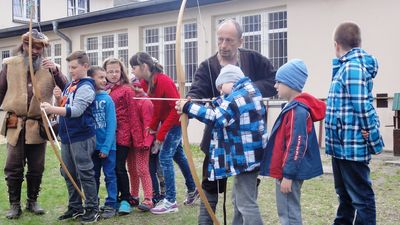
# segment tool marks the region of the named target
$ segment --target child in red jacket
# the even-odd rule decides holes
[[[129,179],[126,168],[126,161],[128,153],[131,147],[143,146],[143,139],[139,136],[132,136],[132,134],[142,132],[139,128],[139,124],[137,112],[136,101],[132,98],[135,97],[135,93],[130,85],[129,79],[126,72],[124,64],[119,59],[113,58],[108,58],[103,62],[103,67],[106,71],[106,76],[110,92],[109,94],[114,102],[116,111],[117,120],[116,143],[116,168],[118,197],[120,204],[118,211],[119,215],[129,214],[131,211],[131,206],[137,206],[139,202],[131,197],[129,187],[130,189]]]
[[[144,199],[141,204],[138,205],[138,209],[144,211],[148,211],[153,208],[152,195],[152,183],[150,174],[149,170],[149,166],[150,148],[154,139],[154,135],[146,132],[145,128],[148,127],[151,121],[153,113],[153,105],[150,99],[137,99],[135,100],[138,111],[137,115],[139,118],[140,123],[138,125],[141,132],[137,133],[132,133],[133,136],[139,136],[139,138],[144,140],[143,146],[134,148],[128,153],[127,163],[128,167],[128,171],[130,178],[130,188],[131,194],[134,198],[138,199],[139,193],[139,183],[141,182],[144,194]],[[147,96],[143,90],[139,81],[137,80],[132,83],[132,84],[136,97],[141,97],[143,98]]]
[[[152,214],[161,214],[173,212],[178,212],[178,207],[176,201],[175,180],[174,167],[173,162],[175,161],[179,166],[185,178],[186,184],[188,190],[187,197],[184,204],[189,205],[193,204],[199,197],[193,178],[190,172],[188,162],[183,150],[181,141],[182,137],[181,129],[178,115],[175,109],[175,101],[157,100],[153,101],[154,111],[151,122],[147,128],[150,133],[156,133],[156,140],[154,144],[155,148],[159,147],[160,151],[159,158],[162,170],[165,178],[166,192],[166,196],[164,200],[160,202],[157,206],[151,209]],[[130,59],[130,64],[135,75],[141,82],[143,89],[148,93],[149,97],[164,98],[180,98],[179,93],[172,79],[165,74],[162,73],[163,69],[161,65],[147,53],[143,52],[139,52]],[[158,128],[161,122],[160,128]]]

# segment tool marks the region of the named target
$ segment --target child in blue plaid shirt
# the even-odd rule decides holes
[[[339,200],[339,205],[334,224],[354,224],[376,224],[376,213],[374,192],[371,185],[369,162],[372,154],[378,154],[382,151],[383,143],[379,130],[379,120],[373,105],[373,98],[372,94],[373,80],[377,76],[378,65],[377,60],[360,48],[361,44],[360,28],[356,24],[347,22],[338,26],[334,35],[336,59],[333,60],[333,77],[327,100],[327,108],[325,121],[326,139],[326,153],[332,156],[332,163],[335,187]]]
[[[209,108],[205,106],[193,103],[190,101],[178,101],[176,107],[179,113],[185,113],[197,119],[206,124],[213,125],[213,138],[210,145],[210,163],[208,166],[208,180],[218,180],[235,175],[232,193],[232,199],[234,206],[234,216],[232,225],[241,224],[246,220],[246,224],[263,224],[257,202],[257,177],[259,173],[259,168],[263,153],[263,148],[266,146],[267,136],[265,116],[266,110],[262,100],[262,96],[260,92],[251,82],[249,78],[244,76],[240,68],[232,65],[225,65],[221,70],[216,82],[216,87],[221,91],[221,96],[213,101],[213,108]]]

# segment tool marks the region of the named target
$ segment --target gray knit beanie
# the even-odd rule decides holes
[[[228,64],[222,68],[215,82],[216,87],[218,88],[222,84],[230,82],[235,83],[239,80],[244,77],[244,75],[242,71],[239,67],[232,65]]]

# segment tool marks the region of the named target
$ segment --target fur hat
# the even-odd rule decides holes
[[[32,45],[39,45],[39,44],[43,46],[44,47],[48,47],[49,43],[48,38],[47,36],[40,32],[36,29],[32,29]],[[28,44],[29,42],[29,37],[30,33],[29,31],[27,32],[21,36],[22,42]]]

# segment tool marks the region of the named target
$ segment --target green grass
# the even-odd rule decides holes
[[[67,192],[64,180],[61,176],[59,170],[59,164],[51,149],[49,147],[46,154],[46,168],[43,180],[42,189],[39,201],[47,213],[42,216],[36,216],[25,211],[19,220],[8,220],[4,217],[8,209],[8,198],[6,185],[4,179],[0,180],[0,224],[4,225],[9,224],[27,225],[50,224],[79,224],[76,221],[58,222],[57,217],[66,209],[67,203]],[[376,157],[371,164],[372,177],[376,193],[377,209],[377,224],[390,225],[400,224],[400,167],[385,164],[381,157]],[[304,224],[319,225],[331,224],[335,215],[337,204],[336,195],[334,191],[332,175],[328,174],[305,182],[302,189],[302,211]],[[187,207],[182,204],[185,197],[185,187],[183,178],[179,170],[177,170],[177,200],[180,205],[178,213],[172,214],[155,216],[149,213],[143,213],[136,211],[127,216],[113,218],[113,219],[101,221],[97,224],[127,224],[154,225],[158,224],[191,225],[197,224],[198,207]],[[275,202],[275,188],[273,179],[263,177],[259,192],[259,205],[265,224],[275,225],[279,223],[276,211]],[[203,155],[197,147],[193,146],[192,148],[198,173],[200,174]],[[230,199],[232,184],[232,178],[228,183],[227,204],[228,216],[228,225],[231,221],[232,215],[232,205]],[[3,170],[6,157],[6,150],[4,145],[0,145],[0,176],[4,178]],[[218,217],[222,223],[222,204],[220,204],[217,213]],[[24,182],[22,197],[23,201],[23,206],[25,204],[26,186]],[[102,203],[105,195],[104,183],[101,188]],[[328,157],[322,156],[324,163],[328,165],[330,161]],[[219,201],[222,202],[222,194]]]

